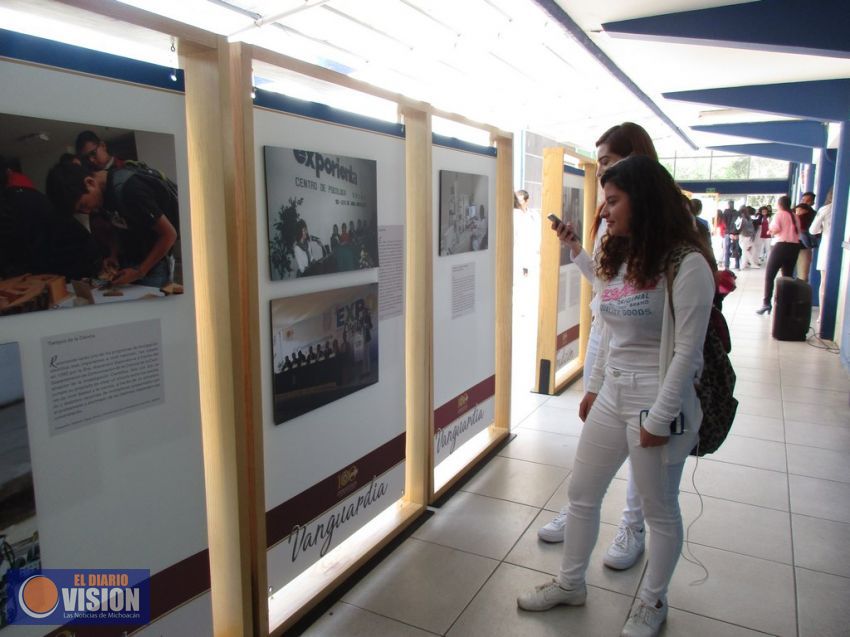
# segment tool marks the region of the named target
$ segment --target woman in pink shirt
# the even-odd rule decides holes
[[[790,197],[783,195],[778,200],[777,204],[778,210],[771,221],[769,227],[770,234],[777,240],[771,249],[766,266],[763,305],[757,312],[759,314],[770,313],[772,308],[772,300],[774,285],[774,280],[780,268],[783,276],[792,277],[794,268],[800,251],[799,234],[799,223],[795,214],[790,211]]]

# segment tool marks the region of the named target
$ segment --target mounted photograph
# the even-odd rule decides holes
[[[488,246],[489,194],[489,181],[487,176],[450,171],[440,170],[439,219],[440,223],[439,234],[439,256],[486,250]]]
[[[0,257],[0,316],[38,311],[162,297],[183,293],[183,263],[180,240],[180,215],[176,177],[174,135],[0,113]]]
[[[264,146],[271,280],[279,280],[378,267],[377,161],[350,157],[317,151]]]
[[[0,434],[4,443],[0,447],[0,630],[15,618],[18,611],[17,601],[8,595],[7,577],[11,568],[36,572],[41,569],[40,550],[32,469],[19,347],[17,343],[2,343],[0,347]]]
[[[358,391],[378,381],[378,284],[375,283],[271,300],[273,370],[274,422],[280,424]]]

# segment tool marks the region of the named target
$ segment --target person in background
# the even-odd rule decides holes
[[[605,283],[597,276],[598,268],[597,259],[601,253],[601,247],[606,235],[605,208],[604,202],[598,209],[591,231],[593,243],[593,258],[583,248],[571,224],[552,225],[561,241],[569,245],[572,259],[592,286],[594,294],[590,305],[592,320],[585,358],[583,381],[587,388],[598,352],[602,346],[602,322],[599,318],[600,293]],[[615,538],[603,558],[603,563],[610,568],[621,570],[633,567],[645,550],[645,529],[643,508],[634,477],[630,468],[627,487],[626,504]],[[626,122],[609,128],[596,142],[597,154],[597,176],[601,179],[609,168],[628,156],[641,155],[657,161],[657,154],[652,141],[645,129],[634,123]],[[538,530],[538,537],[545,542],[563,542],[568,509],[565,505],[551,521]],[[688,208],[689,224],[694,225]]]
[[[755,230],[753,245],[753,252],[756,262],[759,266],[764,264],[766,253],[769,248],[770,237],[769,230],[769,215],[767,206],[761,206],[753,218],[753,223]]]
[[[763,304],[755,313],[762,315],[771,312],[775,277],[781,268],[783,276],[793,277],[793,272],[800,249],[799,236],[799,223],[795,214],[790,211],[791,198],[784,194],[777,201],[778,210],[769,227],[771,235],[777,241],[772,247],[766,265]]]
[[[816,269],[820,272],[819,305],[820,310],[818,314],[817,325],[817,332],[820,333],[821,329],[821,315],[823,310],[826,280],[826,273],[828,265],[829,247],[832,216],[832,189],[830,188],[825,199],[825,203],[818,211],[809,228],[810,235],[820,235],[820,241],[817,253]]]
[[[125,164],[124,160],[114,157],[109,153],[106,143],[99,138],[93,131],[87,130],[78,134],[75,143],[75,150],[82,164],[92,170],[109,170],[115,168],[122,168]]]
[[[734,207],[734,200],[728,200],[726,209],[722,212],[724,233],[723,254],[723,265],[725,269],[729,269],[731,259],[734,258],[736,263],[735,269],[740,271],[740,252],[739,237],[737,227],[737,221],[739,217],[739,213]]]
[[[706,250],[675,182],[663,166],[651,158],[635,155],[618,162],[602,175],[607,233],[601,244],[598,271],[603,284],[599,314],[604,331],[594,368],[578,413],[584,421],[569,487],[569,501],[562,564],[557,578],[517,597],[518,607],[530,611],[544,611],[559,605],[581,606],[586,602],[586,570],[599,533],[601,503],[610,483],[628,456],[651,532],[648,565],[631,612],[620,635],[624,637],[651,637],[657,635],[668,614],[667,591],[682,548],[684,533],[679,503],[679,484],[686,457],[697,442],[702,413],[694,385],[702,369],[704,342],[715,290],[711,255]],[[672,252],[685,253],[668,292],[667,271]],[[684,421],[683,432],[674,431],[671,423]]]
[[[738,227],[739,235],[739,242],[741,253],[741,267],[746,269],[751,266],[758,267],[758,264],[753,247],[755,234],[755,227],[752,218],[754,211],[750,206],[743,205],[739,211]]]
[[[695,198],[689,200],[689,206],[695,220],[699,232],[709,251],[712,251],[711,235],[711,231],[709,222],[700,216],[703,207],[702,200]]]
[[[794,211],[798,221],[800,234],[800,251],[796,262],[797,276],[802,280],[808,282],[813,250],[812,238],[809,232],[809,228],[815,217],[815,212],[810,204],[802,202],[796,206]]]
[[[807,191],[801,197],[801,202],[811,207],[814,207],[814,203],[816,198],[815,192]]]

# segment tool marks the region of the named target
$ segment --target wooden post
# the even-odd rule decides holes
[[[560,243],[555,233],[550,230],[551,223],[546,216],[551,213],[561,216],[563,196],[564,148],[544,148],[541,219],[540,272],[538,330],[535,389],[539,393],[552,395],[555,391],[555,380],[557,345],[557,321],[558,287],[560,255]]]
[[[433,490],[433,303],[432,138],[430,113],[411,108],[402,108],[406,135],[405,156],[406,217],[405,226],[405,329],[406,351],[406,430],[406,482],[405,501],[414,504],[428,504]]]
[[[595,219],[597,192],[596,165],[593,161],[581,161],[581,168],[585,171],[584,182],[583,223],[582,243],[586,251],[592,255],[593,249],[593,241],[591,237],[591,231]],[[586,358],[588,341],[591,324],[591,315],[589,305],[592,298],[592,288],[590,283],[582,276],[580,303],[579,362],[583,365]]]
[[[495,354],[496,376],[494,429],[508,431],[511,425],[512,324],[513,266],[513,139],[502,136],[494,136],[497,153],[496,184],[496,218],[495,329]]]
[[[245,636],[269,634],[266,583],[265,519],[259,362],[256,230],[250,52],[244,45],[230,44],[220,37],[217,50],[181,42],[179,51],[186,74],[186,106],[192,237],[202,425],[212,588],[213,627],[216,635]]]

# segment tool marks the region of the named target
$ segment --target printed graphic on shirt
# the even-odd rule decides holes
[[[638,288],[633,284],[617,278],[601,292],[601,312],[612,317],[651,317],[654,313],[651,305],[650,292],[656,288]]]

